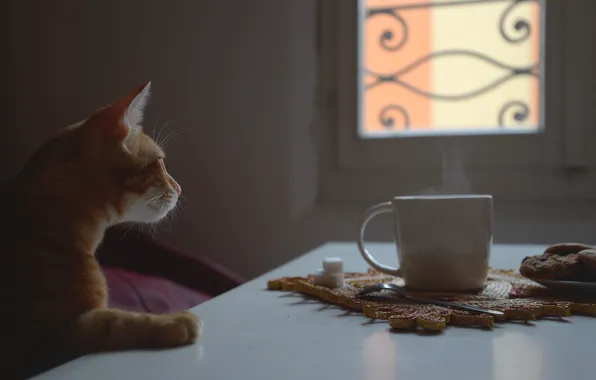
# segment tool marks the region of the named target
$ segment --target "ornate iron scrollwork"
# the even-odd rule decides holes
[[[387,128],[391,128],[395,126],[395,117],[393,116],[396,112],[401,115],[403,121],[402,126],[406,129],[410,129],[410,118],[408,113],[406,109],[399,105],[391,104],[384,107],[381,111],[379,115],[379,119],[382,125]]]
[[[528,119],[530,112],[529,106],[525,102],[516,100],[517,101],[511,101],[503,105],[499,113],[498,120],[499,126],[503,127],[505,124],[505,117],[510,109],[513,111],[513,120],[518,123],[522,123]]]
[[[365,67],[365,73],[369,79],[364,86],[364,90],[368,91],[382,84],[391,83],[424,97],[438,101],[447,101],[452,102],[470,99],[492,91],[510,81],[523,76],[529,76],[539,78],[540,60],[528,66],[512,66],[479,52],[462,49],[436,51],[419,58],[398,70],[388,73],[380,73]],[[532,35],[533,29],[529,20],[521,18],[514,18],[514,11],[521,3],[536,2],[540,0],[452,0],[454,1],[415,3],[372,8],[367,9],[366,20],[382,15],[390,16],[394,22],[394,29],[387,27],[382,30],[378,39],[381,48],[389,52],[396,52],[406,45],[411,34],[406,18],[401,16],[404,11],[423,8],[438,7],[469,6],[485,3],[506,2],[510,3],[502,12],[498,21],[498,31],[500,35],[507,43],[518,44],[527,40]],[[437,93],[417,87],[403,79],[405,75],[415,70],[420,66],[431,61],[454,56],[464,57],[468,59],[474,59],[503,70],[504,74],[496,79],[477,88],[460,93]],[[407,109],[393,100],[388,99],[389,103],[381,108],[378,118],[381,125],[389,130],[397,127],[395,118],[398,113],[403,121],[404,130],[410,128],[411,119]],[[520,100],[507,101],[500,109],[496,119],[500,127],[504,126],[506,120],[522,123],[528,119],[531,111],[530,106]],[[512,110],[513,119],[506,118]]]
[[[531,1],[538,1],[536,0],[514,0],[505,10],[502,14],[499,23],[499,30],[503,38],[507,41],[511,43],[519,43],[524,41],[531,36],[532,29],[531,25],[528,20],[524,19],[516,19],[514,24],[514,29],[519,35],[516,37],[508,34],[505,27],[507,20],[510,15],[519,4]]]

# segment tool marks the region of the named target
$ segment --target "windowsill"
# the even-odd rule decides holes
[[[521,128],[517,129],[513,128],[497,129],[498,128],[470,129],[460,128],[462,129],[428,130],[408,130],[401,132],[392,131],[368,133],[369,134],[359,132],[359,138],[366,140],[383,139],[400,138],[400,139],[428,137],[438,138],[456,136],[464,137],[487,136],[526,135],[530,135],[532,136],[541,133],[541,129],[525,128]]]

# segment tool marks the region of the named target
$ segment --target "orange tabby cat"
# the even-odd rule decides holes
[[[2,257],[0,263],[0,347],[0,377],[22,378],[80,355],[104,351],[173,347],[193,343],[202,332],[202,322],[190,312],[161,315],[130,312],[108,308],[106,283],[94,254],[103,237],[106,228],[122,222],[150,223],[159,221],[173,209],[181,192],[180,185],[165,171],[163,150],[141,130],[143,111],[149,97],[150,83],[133,93],[97,111],[84,121],[69,127],[41,146],[6,190],[3,211],[6,226],[2,227]]]

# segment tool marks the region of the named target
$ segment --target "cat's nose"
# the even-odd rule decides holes
[[[175,181],[171,180],[170,183],[171,185],[177,193],[179,197],[181,194],[181,186]]]

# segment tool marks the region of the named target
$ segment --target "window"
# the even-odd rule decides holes
[[[328,97],[335,100],[329,108],[331,131],[322,178],[323,197],[338,200],[377,200],[400,194],[415,194],[431,189],[458,192],[480,192],[514,200],[596,198],[595,155],[589,154],[589,146],[596,142],[590,103],[596,104],[596,75],[588,68],[596,65],[587,36],[596,34],[596,26],[590,15],[596,14],[596,2],[569,2],[550,0],[322,0],[321,33],[324,83]]]
[[[366,0],[361,3],[360,18],[359,74],[360,78],[360,103],[359,136],[364,137],[383,137],[419,134],[427,134],[535,132],[540,129],[541,38],[542,23],[540,2],[536,0],[519,2],[482,0],[456,0],[440,1],[418,0]]]

